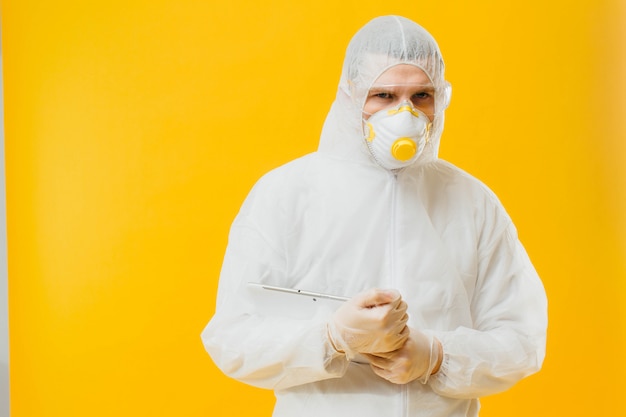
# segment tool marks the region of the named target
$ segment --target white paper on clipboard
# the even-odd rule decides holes
[[[255,310],[259,314],[290,318],[305,319],[314,317],[321,309],[326,309],[332,311],[336,310],[340,305],[349,298],[346,297],[298,289],[287,288],[252,282],[247,283],[247,290]]]

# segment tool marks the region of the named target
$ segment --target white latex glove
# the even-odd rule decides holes
[[[370,365],[373,371],[379,376],[395,384],[405,384],[416,379],[425,384],[431,375],[437,372],[441,363],[443,352],[441,344],[435,337],[423,333],[410,327],[410,335],[405,344],[399,349],[392,352],[371,354],[365,355],[370,361]]]
[[[402,300],[399,292],[395,290],[388,290],[372,289],[355,296],[343,304],[334,314],[328,326],[330,340],[337,351],[345,353],[350,360],[360,353],[388,352],[396,350],[403,346],[409,335],[407,324],[408,316],[406,312],[407,304]]]

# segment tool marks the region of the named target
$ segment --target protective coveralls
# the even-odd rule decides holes
[[[372,20],[355,35],[348,48],[337,95],[325,123],[318,151],[269,172],[253,187],[232,226],[219,284],[216,312],[202,334],[204,345],[218,367],[228,376],[252,385],[275,390],[277,400],[273,416],[379,417],[384,416],[478,416],[479,397],[503,391],[541,367],[545,352],[547,318],[545,292],[510,219],[494,194],[481,182],[436,156],[450,94],[439,49],[433,38],[418,25],[402,17],[388,16]],[[408,305],[409,325],[435,336],[444,348],[441,368],[424,383],[394,384],[375,375],[366,362],[348,359],[333,348],[328,338],[327,324],[334,312],[324,307],[308,318],[258,314],[245,294],[248,281],[350,296],[370,288],[396,288]],[[430,78],[435,88],[435,114],[430,140],[417,161],[404,169],[388,170],[376,163],[364,141],[362,110],[368,90],[380,74],[395,64],[418,65]]]

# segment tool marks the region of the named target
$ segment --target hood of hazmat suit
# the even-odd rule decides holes
[[[513,223],[494,194],[479,181],[437,156],[450,89],[444,78],[444,63],[434,38],[420,26],[398,15],[373,19],[356,34],[348,46],[337,95],[324,124],[318,151],[271,171],[256,182],[232,225],[220,278],[215,314],[202,333],[204,345],[214,362],[226,375],[251,385],[274,390],[277,398],[273,416],[379,417],[384,416],[478,416],[479,397],[506,390],[522,378],[539,370],[544,357],[547,320],[545,291],[520,241]],[[325,302],[305,314],[299,305],[274,303],[270,312],[262,307],[265,302],[250,291],[250,282],[350,297],[370,288],[396,288],[408,305],[409,326],[436,337],[444,348],[440,370],[424,383],[394,384],[377,376],[364,359],[348,359],[333,348],[327,336],[327,324],[337,306]],[[434,88],[435,101],[430,138],[416,161],[400,169],[387,169],[376,162],[365,140],[363,108],[370,88],[385,71],[402,63],[422,68]]]
[[[421,165],[436,159],[444,123],[444,112],[450,102],[451,86],[444,78],[444,63],[437,43],[426,30],[407,19],[395,16],[376,18],[359,31],[352,39],[347,50],[337,95],[325,122],[318,151],[353,160],[373,160],[367,147],[363,146],[364,135],[363,108],[370,89],[378,78],[387,70],[394,66],[402,64],[414,65],[424,71],[435,89],[435,114],[428,144],[415,165]]]

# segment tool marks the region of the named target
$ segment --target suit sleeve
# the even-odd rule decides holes
[[[232,226],[219,283],[216,312],[202,333],[202,338],[205,348],[215,363],[226,375],[245,383],[266,389],[281,389],[316,381],[343,376],[349,364],[344,355],[337,354],[327,338],[327,323],[333,311],[320,308],[314,316],[305,319],[263,314],[256,311],[254,305],[246,294],[246,284],[252,281],[287,286],[285,253],[277,236],[281,235],[279,228],[285,223],[284,218],[272,205],[272,201],[260,202],[253,190]]]
[[[443,344],[444,356],[440,371],[430,379],[430,386],[441,395],[458,398],[475,398],[504,391],[521,379],[540,370],[545,355],[547,320],[547,301],[544,288],[519,239],[515,228],[503,210],[498,210],[501,214],[500,227],[484,228],[478,244],[476,286],[471,302],[473,328],[461,327],[452,331],[435,333]]]

